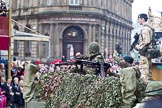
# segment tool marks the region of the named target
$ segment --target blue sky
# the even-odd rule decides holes
[[[133,4],[132,5],[132,17],[133,23],[136,23],[138,14],[143,13],[147,13],[148,11],[149,5],[151,7],[153,15],[160,16],[161,14],[160,13],[162,10],[162,0],[134,0]]]

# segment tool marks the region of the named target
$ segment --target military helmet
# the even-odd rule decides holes
[[[162,95],[162,82],[158,81],[150,81],[147,86],[146,89],[145,93],[147,94],[145,95],[151,96],[158,95]]]
[[[98,43],[96,42],[91,42],[88,47],[90,55],[91,54],[95,54],[100,52],[100,47]]]

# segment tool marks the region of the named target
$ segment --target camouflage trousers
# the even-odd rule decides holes
[[[139,61],[139,67],[141,74],[141,78],[145,81],[147,82],[148,80],[152,79],[152,77],[149,66],[149,62],[147,58],[145,56],[141,56],[140,54]]]

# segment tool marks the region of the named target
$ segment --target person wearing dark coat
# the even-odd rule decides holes
[[[12,79],[8,78],[7,81],[7,85],[9,89],[9,93],[10,99],[8,103],[11,107],[11,108],[15,108],[14,97],[14,93],[12,91]]]
[[[14,97],[15,103],[18,107],[19,108],[23,108],[23,100],[21,90],[18,84],[18,79],[19,81],[18,77],[15,77],[14,80],[12,87],[12,92],[14,93]]]
[[[5,77],[1,77],[0,87],[2,90],[2,92],[0,94],[4,94],[6,97],[8,102],[10,100],[9,91],[9,89],[6,82]]]

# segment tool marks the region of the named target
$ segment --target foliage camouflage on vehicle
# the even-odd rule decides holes
[[[77,73],[57,72],[51,72],[53,73],[48,73],[41,76],[40,81],[36,88],[35,94],[33,98],[38,100],[42,100],[46,101],[46,103],[45,108],[96,108],[119,108],[120,104],[122,103],[121,86],[120,81],[119,83],[119,78],[113,76],[109,77],[102,78],[98,76],[91,74],[87,74],[85,75]],[[137,94],[138,101],[140,101],[145,97],[144,93],[146,86],[142,80],[138,79],[137,82],[137,90],[136,94]]]
[[[87,107],[88,108],[95,108],[99,107],[112,108],[116,108],[120,105],[121,101],[120,83],[118,78],[114,77],[107,77],[103,78],[88,74],[84,75],[82,75],[75,73],[66,73],[58,72],[60,73],[55,73],[52,75],[43,76],[45,80],[39,84],[37,85],[36,90],[34,97],[36,99],[43,99],[47,101],[45,107],[46,108],[60,108],[61,106],[65,106],[70,108],[74,108],[78,107],[83,108]]]

